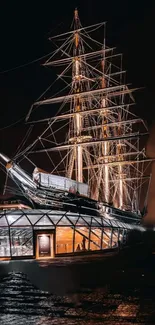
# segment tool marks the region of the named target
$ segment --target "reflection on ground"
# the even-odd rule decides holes
[[[108,284],[104,288],[96,289],[84,289],[79,292],[69,296],[61,296],[52,295],[47,292],[36,289],[29,281],[26,276],[21,273],[9,273],[5,278],[1,279],[0,286],[0,325],[21,325],[25,324],[42,325],[63,324],[72,325],[76,324],[93,325],[97,324],[112,325],[121,324],[125,325],[130,324],[155,324],[155,288],[150,277],[150,285],[145,285],[145,277],[149,275],[136,270],[125,271],[121,270],[119,275],[119,281],[114,282],[112,285]],[[135,278],[135,281],[127,281]],[[154,277],[153,273],[151,276]]]

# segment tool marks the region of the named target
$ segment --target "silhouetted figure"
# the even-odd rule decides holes
[[[80,245],[78,243],[76,250],[77,252],[80,251],[81,251]]]
[[[85,247],[86,243],[86,239],[83,235],[82,244],[82,250],[86,250],[86,245]]]

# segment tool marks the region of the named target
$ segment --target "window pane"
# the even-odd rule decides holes
[[[29,219],[33,225],[41,218],[41,215],[27,214]]]
[[[9,225],[10,225],[22,216],[21,214],[13,215],[15,214],[7,214],[6,217],[8,221]]]
[[[56,252],[57,254],[64,253],[68,253],[73,252],[73,229],[70,227],[56,227]]]
[[[97,219],[92,218],[92,220],[91,225],[95,227],[95,226],[98,227],[103,225],[99,223],[100,219],[96,218]]]
[[[60,225],[67,226],[71,226],[71,223],[69,219],[67,219],[64,215],[63,219],[62,217],[58,223],[58,227]]]
[[[85,227],[76,227],[75,230],[75,242],[74,251],[77,252],[88,250],[89,234],[89,228]]]
[[[52,224],[53,222],[55,226],[62,217],[62,213],[60,216],[60,214],[56,215],[50,215],[49,213],[49,217],[52,222]]]
[[[0,219],[0,227],[8,227],[8,224],[6,220],[5,216],[2,216]]]
[[[32,228],[10,228],[11,240],[11,252],[12,256],[28,256],[33,255],[33,235]]]
[[[104,249],[112,247],[111,246],[111,232],[112,228],[104,227],[103,240],[102,248]]]
[[[2,229],[0,229],[0,257],[5,257],[10,256],[10,248],[9,235],[9,231],[6,227],[6,229],[4,228]]]
[[[18,220],[14,222],[13,226],[27,226],[31,225],[29,221],[26,216],[21,216]]]
[[[112,237],[112,247],[117,247],[118,245],[118,230],[116,229],[114,230],[113,228]]]
[[[100,228],[93,228],[92,226],[91,230],[90,241],[90,249],[93,250],[100,250],[101,248],[101,234],[102,232]]]
[[[45,225],[49,226],[53,225],[51,221],[47,216],[43,216],[36,224],[36,226],[43,226],[41,225],[45,226]]]
[[[82,218],[80,217],[77,222],[77,225],[86,226],[88,225],[84,218]]]

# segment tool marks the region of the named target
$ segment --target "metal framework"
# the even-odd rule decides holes
[[[140,144],[140,136],[148,134],[146,124],[129,110],[134,103],[132,92],[138,89],[129,89],[125,82],[125,71],[122,70],[122,55],[115,53],[115,48],[110,48],[106,46],[105,35],[105,23],[94,25],[87,28],[82,27],[80,21],[77,8],[74,13],[74,30],[52,38],[56,44],[57,49],[45,63],[44,66],[48,68],[52,66],[61,67],[65,68],[58,76],[56,80],[63,80],[65,83],[65,88],[61,88],[57,95],[44,100],[40,97],[38,101],[33,104],[27,116],[27,122],[33,124],[41,122],[48,123],[47,127],[34,142],[26,146],[26,140],[14,158],[20,163],[25,158],[30,161],[31,154],[41,153],[45,153],[52,164],[52,168],[51,173],[57,173],[79,181],[88,183],[90,188],[90,197],[96,200],[113,204],[113,206],[124,210],[139,211],[141,187],[149,183],[148,177],[145,177],[148,164],[151,160],[146,159],[145,149]],[[29,121],[34,108],[42,107],[53,104],[58,105],[58,112],[56,116],[38,121]],[[104,39],[103,44],[94,39],[92,35],[99,28],[103,28]],[[62,128],[67,135],[62,137]],[[66,96],[66,89],[70,91]],[[61,58],[56,58],[59,53]]]
[[[41,230],[42,233],[52,230],[55,234],[55,238],[56,254],[63,253],[71,253],[76,251],[77,245],[81,243],[85,238],[85,248],[87,251],[92,250],[100,250],[117,247],[119,241],[123,244],[125,244],[128,231],[135,229],[142,231],[144,230],[142,226],[133,224],[132,223],[120,221],[106,213],[105,217],[99,217],[61,211],[37,210],[19,210],[13,211],[7,211],[0,213],[0,238],[1,242],[0,249],[0,257],[35,256],[34,247],[34,238],[33,238],[35,230]]]

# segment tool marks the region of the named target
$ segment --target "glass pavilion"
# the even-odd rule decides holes
[[[99,217],[62,211],[40,210],[28,210],[3,211],[0,214],[0,259],[9,258],[52,258],[56,256],[60,256],[84,252],[97,251],[117,247],[118,242],[126,243],[127,234],[132,228],[141,230],[142,226],[125,223],[109,216],[105,217]]]

